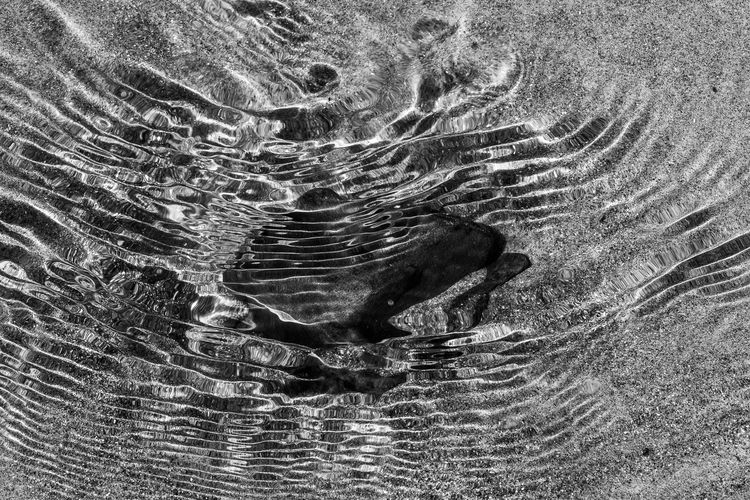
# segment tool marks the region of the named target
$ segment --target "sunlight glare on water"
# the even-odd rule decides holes
[[[750,251],[747,198],[747,16],[729,2],[559,5],[556,1],[524,5],[489,1],[404,3],[217,0],[167,1],[12,0],[0,6],[0,482],[12,498],[683,498],[689,494],[742,495],[747,461],[748,340],[746,333]]]

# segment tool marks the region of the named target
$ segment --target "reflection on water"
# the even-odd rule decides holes
[[[383,498],[530,497],[616,492],[622,482],[601,471],[618,469],[654,439],[640,419],[653,404],[631,396],[655,364],[633,353],[655,333],[667,358],[680,328],[743,307],[748,287],[749,235],[740,201],[748,176],[740,165],[742,134],[721,126],[734,118],[706,98],[684,99],[707,68],[678,79],[664,62],[650,73],[627,59],[622,12],[589,12],[574,23],[562,9],[549,16],[495,5],[399,9],[262,1],[191,1],[153,6],[40,0],[3,6],[0,59],[0,406],[3,480],[19,498],[132,498],[347,497]],[[702,90],[732,103],[744,80],[726,65],[722,82]],[[589,23],[594,38],[609,28],[609,40],[583,41],[558,28]],[[691,68],[665,45],[672,67]],[[723,396],[729,408],[744,393],[734,389]],[[539,40],[524,37],[542,28],[552,30]],[[492,22],[508,31],[501,37],[485,26]]]

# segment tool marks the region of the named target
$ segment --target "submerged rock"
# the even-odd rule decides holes
[[[262,337],[313,347],[350,343],[372,343],[409,334],[390,323],[389,319],[416,304],[432,299],[469,274],[490,265],[488,281],[475,287],[454,303],[459,307],[473,295],[488,295],[491,291],[528,267],[528,258],[515,254],[504,254],[505,238],[490,227],[458,217],[420,207],[386,209],[366,216],[355,217],[348,211],[335,212],[336,202],[342,198],[329,190],[312,190],[301,197],[297,205],[306,209],[327,207],[329,212],[290,212],[286,219],[250,236],[232,268],[223,272],[225,286],[252,305],[249,322]],[[339,217],[331,219],[330,209]]]

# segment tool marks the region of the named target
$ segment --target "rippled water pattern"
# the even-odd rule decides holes
[[[623,7],[587,7],[577,14],[551,5],[537,9],[472,2],[418,7],[233,0],[146,3],[33,0],[0,6],[0,409],[1,476],[10,498],[535,498],[663,493],[640,467],[641,491],[613,471],[647,458],[659,442],[646,428],[670,395],[638,396],[670,378],[651,368],[705,331],[706,347],[732,373],[721,397],[729,419],[745,414],[748,378],[744,335],[725,339],[742,321],[750,288],[750,237],[746,209],[746,104],[732,105],[747,89],[744,41],[725,12],[720,36],[707,42],[698,37],[704,13],[679,11],[662,24],[659,8],[636,15]],[[733,478],[744,475],[717,458],[745,449],[734,433],[709,458]],[[684,356],[675,366],[713,364]]]

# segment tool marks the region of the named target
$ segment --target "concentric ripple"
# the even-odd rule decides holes
[[[616,352],[634,352],[654,323],[700,303],[712,311],[741,310],[750,288],[750,235],[740,198],[749,179],[738,166],[743,134],[729,133],[707,100],[684,112],[671,69],[647,78],[620,52],[605,59],[606,44],[625,24],[613,14],[605,27],[557,32],[563,11],[544,14],[476,2],[405,7],[263,0],[208,0],[158,3],[33,0],[0,6],[0,245],[0,481],[13,498],[532,498],[617,496],[623,483],[604,475],[639,453],[647,437]],[[739,92],[738,75],[726,69],[727,92]],[[588,51],[560,50],[559,36]],[[531,16],[525,30],[513,23]]]

